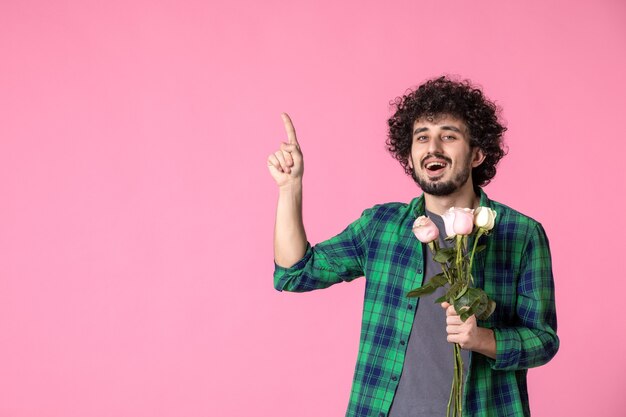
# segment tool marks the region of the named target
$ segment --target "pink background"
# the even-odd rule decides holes
[[[623,1],[416,1],[220,2],[194,1],[4,1],[0,10],[0,416],[342,416],[345,412],[357,350],[364,279],[305,295],[278,293],[272,287],[272,236],[276,188],[266,169],[266,158],[284,137],[279,112],[291,112],[305,156],[305,222],[312,243],[332,236],[374,203],[409,200],[420,192],[384,149],[389,101],[425,79],[445,72],[471,78],[504,108],[509,152],[487,194],[540,220],[549,234],[554,261],[561,350],[552,363],[530,371],[531,405],[535,416],[624,416],[626,372],[623,295],[626,289],[622,252],[624,248],[624,111],[626,107],[626,7]]]

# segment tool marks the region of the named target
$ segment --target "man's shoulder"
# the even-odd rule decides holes
[[[364,215],[368,215],[377,220],[390,221],[394,219],[399,219],[414,215],[413,214],[413,208],[411,203],[395,202],[389,202],[385,203],[377,204],[367,209],[363,213]]]
[[[352,227],[367,230],[371,233],[382,232],[389,232],[396,231],[403,228],[408,224],[412,224],[415,219],[413,208],[411,203],[393,202],[385,202],[387,203],[377,204],[363,211],[361,217],[352,224]]]
[[[500,228],[504,228],[508,230],[524,234],[530,231],[541,227],[540,222],[533,218],[505,204],[490,199],[490,205],[492,209],[496,211],[497,215],[496,219],[496,223]]]

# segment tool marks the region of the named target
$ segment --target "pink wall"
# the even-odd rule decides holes
[[[626,362],[622,299],[626,286],[621,254],[626,223],[620,208],[624,203],[624,110],[626,106],[626,7],[622,1],[567,2],[437,1],[328,1],[306,2],[106,1],[20,1],[0,3],[0,417],[207,416],[342,416],[346,407],[357,349],[364,280],[305,295],[280,294],[272,288],[272,234],[276,189],[266,169],[266,158],[284,137],[279,112],[291,112],[306,157],[306,224],[313,243],[338,232],[365,208],[383,201],[407,201],[419,191],[383,149],[389,100],[425,79],[441,73],[459,74],[483,85],[486,93],[504,107],[509,152],[487,194],[540,220],[549,234],[553,252],[562,348],[554,361],[529,373],[534,416],[623,416]]]

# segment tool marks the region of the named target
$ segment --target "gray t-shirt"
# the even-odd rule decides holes
[[[454,371],[454,360],[453,345],[447,341],[445,310],[433,301],[445,294],[445,288],[440,288],[432,294],[419,298],[418,307],[415,311],[415,318],[408,343],[404,367],[394,399],[388,417],[445,417]],[[432,259],[432,254],[429,248],[424,244],[425,266],[425,282],[433,276],[441,272],[441,266]],[[451,246],[452,242],[445,242],[445,228],[443,220],[440,216],[426,211],[427,216],[437,225],[440,232],[440,247]],[[464,378],[466,377],[469,363],[469,351],[461,350],[464,367]]]

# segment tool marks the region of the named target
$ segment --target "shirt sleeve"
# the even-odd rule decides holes
[[[517,313],[519,325],[514,327],[495,328],[494,333],[496,341],[496,360],[489,359],[493,370],[512,370],[525,369],[542,365],[548,362],[557,353],[559,346],[559,340],[556,334],[557,324],[551,258],[548,240],[544,230],[538,222],[531,234],[523,255],[522,264],[517,290]]]
[[[302,292],[325,288],[340,282],[349,281],[364,275],[365,255],[367,251],[367,237],[371,224],[373,208],[364,211],[360,218],[353,222],[343,231],[337,235],[312,247],[308,243],[306,253],[301,260],[289,268],[281,267],[275,263],[274,280],[274,286],[279,291]]]

